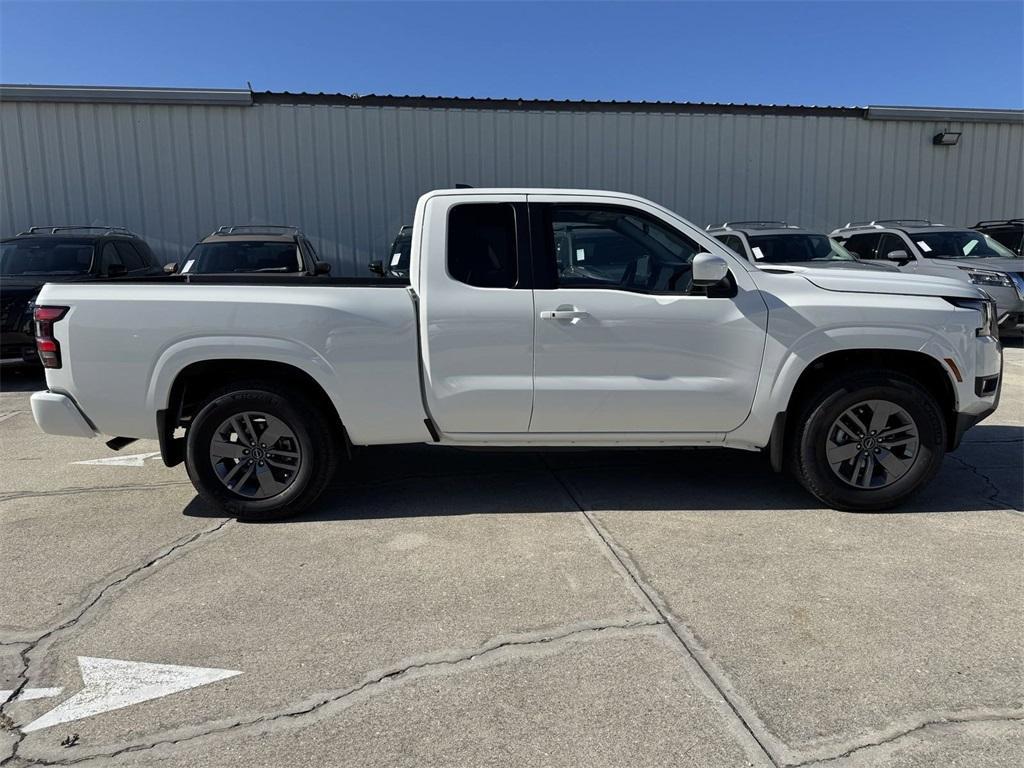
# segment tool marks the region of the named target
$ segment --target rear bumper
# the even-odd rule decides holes
[[[33,393],[30,399],[32,413],[37,424],[42,431],[50,434],[90,438],[96,435],[96,431],[72,399],[65,395],[46,391]]]

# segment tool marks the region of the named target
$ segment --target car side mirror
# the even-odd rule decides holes
[[[702,252],[695,255],[692,261],[692,283],[694,287],[711,287],[723,282],[729,273],[729,263],[723,257],[706,252]]]
[[[317,262],[315,265],[313,275],[328,275],[331,271],[331,264],[326,262]]]
[[[163,265],[163,272],[169,275],[177,274],[178,269],[178,264],[175,262],[171,262]]]
[[[373,273],[379,276],[384,277],[385,273],[383,262],[379,260],[375,260],[370,262],[368,266],[369,270]]]
[[[127,274],[127,267],[123,264],[111,264],[107,267],[106,274],[107,277],[119,277]]]
[[[909,261],[910,257],[906,250],[892,250],[886,254],[886,259],[890,261],[904,262]]]

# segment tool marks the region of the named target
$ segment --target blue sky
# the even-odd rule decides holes
[[[274,90],[542,98],[703,101],[853,105],[884,104],[1024,108],[1024,2],[726,2],[414,3],[8,2],[0,3],[0,81],[63,84],[235,87]]]

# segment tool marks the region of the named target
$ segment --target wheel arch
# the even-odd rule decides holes
[[[768,448],[772,468],[781,472],[786,448],[792,435],[799,405],[814,393],[824,383],[845,371],[865,370],[873,368],[896,371],[915,380],[937,400],[943,415],[947,436],[947,448],[952,449],[956,434],[957,394],[953,374],[947,366],[931,355],[922,351],[878,348],[866,349],[848,349],[833,351],[820,355],[803,368],[784,402],[784,407],[776,412]]]
[[[175,466],[185,459],[185,438],[173,435],[179,427],[187,428],[201,406],[212,393],[232,383],[255,379],[285,385],[299,396],[308,398],[325,417],[325,423],[348,447],[349,443],[339,411],[323,385],[310,373],[294,364],[273,360],[253,358],[217,358],[191,362],[179,370],[170,382],[164,407],[156,411],[158,436],[162,458],[166,466]]]

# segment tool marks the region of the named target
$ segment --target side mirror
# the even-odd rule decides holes
[[[107,267],[106,274],[107,277],[119,277],[127,274],[127,269],[124,264],[111,264]]]
[[[385,270],[383,262],[379,260],[375,260],[370,262],[368,266],[370,271],[377,275],[381,277],[385,277]]]
[[[178,269],[178,264],[175,262],[171,262],[163,265],[163,272],[169,275],[177,274]]]
[[[910,257],[906,250],[899,249],[901,250],[894,250],[887,253],[885,258],[890,261],[904,262],[909,261]]]
[[[317,262],[315,265],[313,275],[328,275],[331,271],[331,264],[326,262]]]
[[[692,261],[692,284],[696,287],[710,287],[721,283],[727,276],[729,271],[728,262],[720,256],[705,252],[696,254]]]

